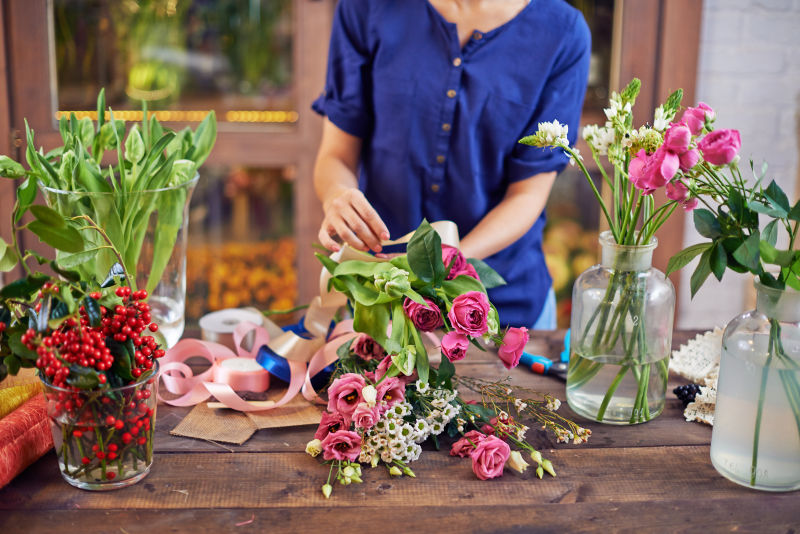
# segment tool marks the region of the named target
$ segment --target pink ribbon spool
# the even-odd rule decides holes
[[[269,387],[270,381],[270,377],[268,372],[252,358],[234,357],[236,358],[218,359],[214,361],[212,374],[213,378],[213,382],[229,385],[234,391],[248,391],[258,393],[266,391]]]

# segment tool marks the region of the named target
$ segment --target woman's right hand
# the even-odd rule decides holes
[[[377,253],[381,251],[381,241],[388,240],[389,236],[388,228],[360,190],[353,187],[336,187],[323,202],[324,218],[318,236],[322,245],[329,250],[336,251],[340,250],[340,244],[334,239],[335,235],[343,242],[359,250],[365,251],[370,249]]]

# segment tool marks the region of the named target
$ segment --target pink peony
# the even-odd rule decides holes
[[[512,369],[518,365],[526,344],[529,339],[528,329],[524,327],[519,328],[513,327],[508,329],[503,339],[503,343],[498,350],[498,355],[506,369]]]
[[[635,186],[643,191],[643,194],[651,194],[657,189],[667,184],[673,177],[677,171],[679,166],[679,158],[675,153],[671,152],[662,145],[653,154],[648,156],[644,150],[640,150],[631,162],[629,166],[629,179],[633,182]]]
[[[706,118],[713,119],[714,117],[714,111],[709,106],[702,102],[700,102],[696,108],[688,108],[685,110],[681,119],[681,123],[685,124],[689,129],[692,135],[696,136],[700,134],[705,124]]]
[[[698,199],[693,197],[685,200],[680,203],[685,211],[691,211],[697,207],[698,203]]]
[[[385,379],[376,386],[377,390],[377,401],[381,411],[384,412],[396,403],[405,401],[405,383],[396,377],[391,377]],[[385,404],[381,402],[385,400]]]
[[[361,436],[355,432],[343,430],[328,434],[321,442],[321,446],[323,451],[323,458],[326,460],[341,460],[356,461],[360,453],[362,441]]]
[[[736,130],[726,129],[712,131],[698,142],[698,147],[702,154],[705,161],[715,165],[725,165],[731,162],[738,153],[741,146],[740,133]]]
[[[454,278],[460,274],[462,274],[468,264],[465,258],[458,248],[448,245],[442,244],[442,258],[446,271],[449,267],[450,270],[446,278],[449,280]]]
[[[476,448],[470,455],[472,462],[473,471],[479,479],[485,480],[502,476],[504,466],[510,455],[510,448],[508,444],[501,439],[494,436],[489,436],[478,444]]]
[[[454,299],[450,310],[448,316],[452,326],[457,332],[475,337],[483,334],[488,331],[487,316],[491,306],[485,293],[478,291],[471,291],[458,296]]]
[[[682,171],[688,171],[696,165],[700,159],[700,155],[697,149],[691,149],[679,154],[679,166]]]
[[[679,201],[683,201],[687,197],[688,193],[688,189],[683,183],[678,180],[670,182],[666,186],[665,191],[666,195],[669,199]]]
[[[467,336],[454,331],[450,331],[444,335],[441,344],[441,348],[442,352],[450,362],[454,362],[464,359],[469,345],[469,340]]]
[[[352,351],[363,360],[367,361],[375,359],[380,360],[386,356],[386,351],[371,337],[365,334],[361,334],[352,344]]]
[[[344,417],[339,413],[332,413],[325,411],[322,415],[318,428],[314,435],[315,439],[323,440],[328,434],[344,429],[347,426]]]
[[[362,390],[366,384],[364,377],[361,375],[353,373],[346,373],[335,380],[328,389],[328,394],[329,398],[327,408],[331,413],[340,413],[348,424],[352,419],[352,415],[358,404],[363,401],[361,394]]]
[[[423,331],[431,331],[439,327],[443,326],[444,323],[439,308],[433,300],[424,297],[426,307],[406,297],[403,304],[403,308],[406,314],[411,320],[415,327]]]
[[[682,124],[671,124],[667,131],[666,130],[663,146],[669,151],[675,154],[679,155],[688,150],[691,137],[691,133],[688,127]]]
[[[366,403],[360,403],[356,408],[353,414],[353,420],[355,427],[363,429],[370,429],[377,423],[380,417],[378,406],[369,407]]]
[[[462,438],[457,441],[452,445],[450,453],[451,456],[458,456],[463,458],[469,456],[475,449],[479,443],[488,438],[488,436],[476,430],[471,430],[465,434]]]

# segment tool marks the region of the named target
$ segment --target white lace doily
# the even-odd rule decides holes
[[[694,402],[689,403],[684,411],[684,416],[687,421],[696,421],[708,424],[713,426],[714,411],[716,399],[716,389],[721,351],[721,346],[723,329],[715,328],[714,330],[699,334],[677,350],[672,352],[670,364],[670,370],[700,386],[700,391],[697,395]]]

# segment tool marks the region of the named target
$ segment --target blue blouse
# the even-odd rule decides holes
[[[416,228],[424,217],[430,221],[448,219],[456,222],[463,237],[502,199],[510,183],[547,171],[561,171],[567,162],[564,152],[519,145],[518,139],[537,130],[537,122],[557,120],[568,125],[571,144],[576,138],[588,73],[591,35],[581,13],[562,0],[533,0],[510,21],[486,33],[476,31],[462,48],[459,43],[456,25],[445,20],[427,0],[340,0],[336,9],[330,44],[325,91],[311,106],[345,132],[363,139],[358,185],[396,238]],[[536,321],[552,283],[541,248],[544,212],[530,230],[510,246],[485,260],[509,282],[488,292],[503,325],[530,326]]]

